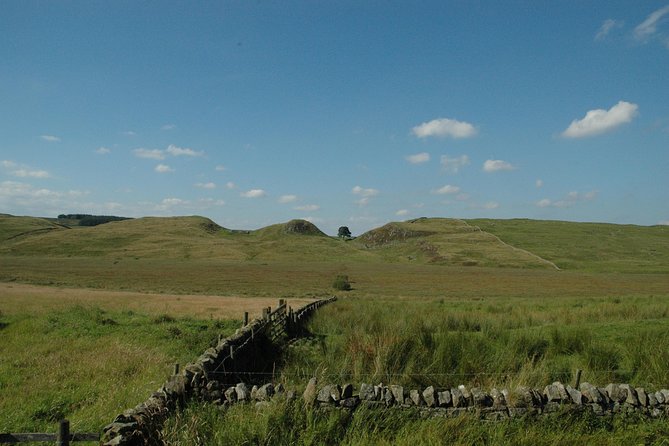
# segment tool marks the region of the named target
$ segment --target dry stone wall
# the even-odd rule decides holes
[[[103,444],[108,446],[119,445],[161,445],[160,432],[165,420],[179,407],[191,399],[209,400],[223,404],[227,402],[246,401],[259,395],[274,395],[274,386],[262,386],[262,390],[248,387],[244,382],[250,382],[250,378],[272,366],[272,361],[279,353],[278,340],[283,337],[290,338],[300,334],[304,328],[304,322],[321,306],[334,301],[337,297],[332,297],[313,302],[295,311],[289,308],[283,300],[275,311],[268,309],[263,312],[263,317],[252,321],[227,338],[219,340],[216,346],[209,348],[194,362],[187,365],[180,371],[175,371],[174,375],[145,401],[119,415],[103,429]]]

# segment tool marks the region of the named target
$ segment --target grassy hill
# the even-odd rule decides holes
[[[416,261],[436,264],[497,267],[556,268],[552,263],[533,254],[513,247],[500,241],[497,237],[471,226],[462,220],[439,218],[423,218],[399,223],[390,223],[361,235],[354,242],[362,249],[367,249],[377,252],[385,261]]]
[[[623,225],[600,223],[580,223],[560,221],[545,221],[522,219],[501,220],[479,219],[466,222],[496,236],[510,245],[527,250],[543,258],[549,259],[562,269],[571,270],[613,272],[669,272],[669,226],[649,226]]]
[[[575,270],[586,271],[658,273],[669,271],[669,227],[526,220],[463,220],[440,218],[426,218],[390,223],[370,231],[353,240],[345,241],[326,235],[313,224],[303,220],[294,220],[253,231],[234,231],[221,227],[205,217],[149,217],[113,222],[93,227],[70,229],[45,219],[2,215],[0,219],[0,255],[52,257],[97,257],[114,259],[209,260],[247,262],[281,262],[343,264],[357,263],[405,264]]]

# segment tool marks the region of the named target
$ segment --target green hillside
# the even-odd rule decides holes
[[[358,237],[355,242],[360,248],[375,251],[386,261],[405,261],[424,262],[434,264],[497,267],[545,268],[557,269],[552,263],[533,254],[513,247],[501,242],[498,238],[469,225],[461,220],[441,218],[422,218],[403,222],[393,222],[372,230]]]
[[[37,235],[52,231],[58,231],[67,229],[63,226],[52,222],[46,219],[31,217],[21,217],[4,214],[0,214],[0,246],[4,246],[5,244]]]
[[[479,227],[483,231],[493,234],[510,245],[529,251],[558,265],[560,269],[609,272],[669,272],[669,226],[643,226],[600,223],[583,223],[521,219],[501,220],[477,219],[467,221],[470,225]]]
[[[650,273],[669,271],[669,226],[647,227],[628,225],[525,220],[463,220],[440,218],[423,218],[401,222],[392,222],[347,241],[328,236],[313,224],[304,220],[294,220],[253,231],[235,231],[223,228],[205,217],[149,217],[112,222],[92,227],[69,229],[46,219],[0,215],[0,256],[85,258],[96,257],[119,261],[125,259],[196,260],[264,263],[320,263],[333,265],[362,263],[492,267]]]

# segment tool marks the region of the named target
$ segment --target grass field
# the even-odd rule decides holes
[[[333,294],[332,283],[337,274],[348,274],[353,286],[336,304],[321,309],[309,327],[315,335],[289,349],[281,380],[295,386],[311,375],[343,382],[378,381],[409,384],[509,386],[520,384],[544,385],[555,379],[570,381],[576,368],[584,369],[584,381],[627,381],[652,388],[669,387],[667,369],[669,346],[669,238],[665,228],[516,220],[470,220],[422,219],[385,225],[348,242],[329,237],[297,221],[245,233],[226,230],[201,217],[135,219],[88,228],[67,229],[42,219],[0,216],[0,377],[0,431],[55,429],[53,420],[66,415],[78,430],[98,430],[118,412],[143,400],[165,380],[175,362],[190,362],[219,334],[233,332],[244,311],[255,312],[286,297],[292,305]],[[564,419],[543,421],[529,427],[514,421],[494,428],[468,419],[439,424],[402,415],[366,427],[363,414],[344,420],[337,416],[313,417],[294,408],[278,406],[244,424],[252,408],[238,408],[225,415],[206,407],[192,407],[175,419],[166,432],[172,444],[194,444],[189,434],[209,439],[203,444],[224,444],[223,439],[259,444],[318,444],[315,438],[333,438],[331,444],[409,444],[416,429],[427,444],[441,444],[439,438],[461,432],[455,444],[492,442],[502,444],[617,444],[615,438],[651,444],[667,432],[658,422],[626,424],[611,420],[571,419],[577,433],[566,437]],[[278,437],[274,424],[294,426]],[[399,426],[396,435],[382,426]]]

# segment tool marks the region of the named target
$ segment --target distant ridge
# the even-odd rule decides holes
[[[313,223],[298,219],[250,231],[227,230],[206,217],[147,217],[111,222],[96,226],[71,229],[44,218],[0,215],[0,256],[108,257],[117,262],[126,259],[200,259],[248,262],[328,263],[341,266],[360,262],[371,263],[426,264],[449,266],[521,268],[621,272],[669,273],[669,226],[643,226],[514,219],[510,220],[431,218],[422,218],[399,222],[391,222],[348,240],[326,235]]]

